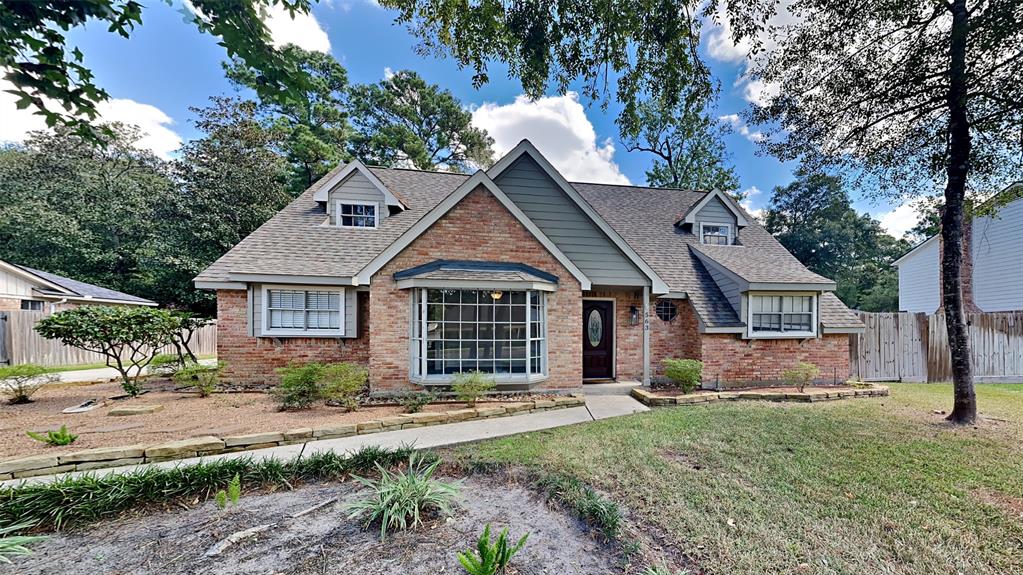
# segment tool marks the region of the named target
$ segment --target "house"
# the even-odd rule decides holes
[[[845,380],[849,373],[849,334],[863,330],[861,322],[834,295],[835,282],[808,271],[726,193],[568,182],[526,139],[489,169],[472,175],[370,167],[354,161],[332,171],[194,279],[197,287],[218,292],[218,357],[228,365],[223,377],[240,385],[273,383],[274,369],[292,361],[351,361],[367,364],[373,393],[390,393],[449,382],[454,373],[476,369],[492,373],[502,389],[577,390],[584,381],[649,379],[661,377],[663,358],[700,358],[707,383],[770,382],[801,360],[817,364],[826,380]]]
[[[975,215],[966,219],[963,234],[962,289],[967,311],[978,312],[1023,311],[1023,183],[1014,183],[974,209]],[[942,240],[939,234],[927,239],[892,264],[898,268],[899,280],[899,310],[909,312],[935,313],[942,306],[941,267]]]
[[[157,306],[156,302],[109,289],[89,284],[61,276],[0,260],[0,311],[19,310],[46,311],[53,312],[79,305],[110,305]]]

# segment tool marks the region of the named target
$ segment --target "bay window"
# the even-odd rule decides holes
[[[767,294],[750,294],[748,303],[749,311],[748,321],[750,337],[816,337],[816,294],[787,294],[783,295]]]
[[[303,336],[310,337],[343,335],[344,288],[277,286],[264,286],[262,294],[263,336]]]
[[[497,381],[529,381],[541,378],[547,373],[546,323],[545,296],[544,292],[531,290],[513,291],[477,289],[445,289],[419,288],[413,290],[412,353],[412,374],[414,378],[444,382],[453,374],[476,370],[494,375]]]

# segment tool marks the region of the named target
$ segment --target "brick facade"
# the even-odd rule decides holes
[[[217,351],[218,359],[226,364],[222,377],[225,382],[236,385],[262,386],[276,384],[279,380],[275,370],[292,362],[337,362],[346,361],[369,365],[369,338],[367,329],[370,310],[366,293],[358,293],[358,337],[345,339],[325,338],[273,338],[253,337],[249,335],[247,292],[243,290],[217,290]]]
[[[842,382],[849,378],[849,334],[833,334],[811,339],[741,339],[738,334],[702,334],[701,341],[704,385],[719,383],[725,387],[734,386],[738,384],[775,383],[781,381],[783,372],[801,362],[814,363],[820,370],[819,382]]]
[[[410,291],[398,289],[392,276],[395,272],[439,259],[476,260],[523,263],[553,274],[560,278],[557,290],[547,295],[547,321],[549,378],[535,389],[572,389],[581,386],[582,354],[580,339],[582,304],[580,284],[533,235],[484,188],[480,187],[471,193],[374,275],[370,291],[371,317],[387,319],[372,325],[370,343],[370,379],[373,392],[391,392],[414,388],[409,380],[410,352]]]

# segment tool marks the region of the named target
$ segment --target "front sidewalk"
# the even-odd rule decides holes
[[[116,473],[125,473],[152,466],[168,468],[228,458],[250,457],[263,459],[272,458],[284,460],[325,451],[352,452],[368,446],[395,447],[405,444],[412,444],[419,448],[441,447],[554,428],[646,411],[650,410],[628,395],[603,395],[595,388],[592,393],[585,388],[586,406],[497,418],[481,419],[441,425],[354,436],[260,449],[140,465],[135,465],[3,481],[0,487],[14,487],[23,483],[46,483],[58,478],[75,477],[88,474],[95,477]]]

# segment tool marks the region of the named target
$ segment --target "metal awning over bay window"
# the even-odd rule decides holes
[[[446,384],[456,373],[474,371],[492,374],[497,384],[530,384],[547,378],[547,330],[546,303],[547,293],[556,289],[557,277],[528,266],[487,262],[445,262],[433,263],[394,274],[400,288],[411,289],[412,313],[410,361],[410,375],[416,382]]]

